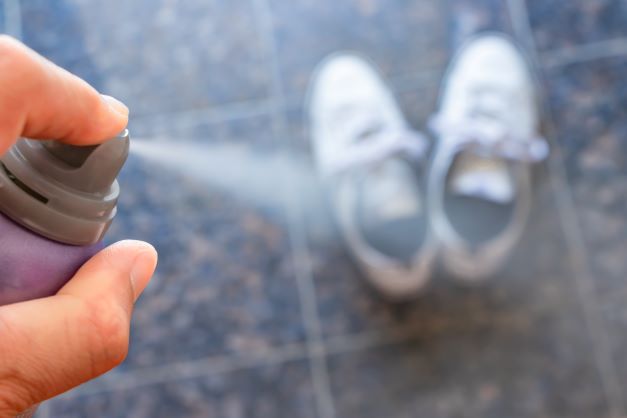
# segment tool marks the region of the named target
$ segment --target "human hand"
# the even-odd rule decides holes
[[[11,417],[42,401],[60,394],[108,371],[120,364],[127,355],[130,321],[134,304],[149,282],[157,263],[157,252],[149,244],[126,240],[103,250],[84,265],[70,282],[53,297],[0,307],[0,417]],[[0,155],[7,151],[18,137],[52,138],[76,145],[90,145],[99,143],[118,134],[128,124],[128,109],[115,99],[101,95],[84,81],[46,60],[10,37],[0,35]]]

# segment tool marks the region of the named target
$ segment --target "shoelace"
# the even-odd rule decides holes
[[[377,123],[378,118],[365,112],[358,117],[352,116],[350,123],[345,123],[344,130],[346,135],[353,138],[362,138],[360,141],[352,144],[340,154],[335,155],[331,158],[326,159],[323,171],[328,177],[348,172],[354,169],[378,164],[393,155],[402,155],[412,160],[419,161],[425,157],[428,147],[428,140],[424,135],[408,128],[394,129],[386,129]]]
[[[429,126],[431,131],[442,137],[452,137],[456,139],[455,146],[457,152],[468,150],[481,155],[498,157],[506,159],[531,163],[538,163],[546,159],[550,152],[547,141],[543,137],[521,138],[514,137],[500,124],[487,122],[484,118],[468,119],[462,124],[453,124],[436,114],[430,121]]]

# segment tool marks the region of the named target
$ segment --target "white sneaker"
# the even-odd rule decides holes
[[[473,281],[490,276],[501,268],[518,242],[527,223],[532,201],[531,178],[531,164],[544,160],[548,156],[549,148],[545,140],[538,136],[538,118],[533,77],[520,51],[506,37],[496,34],[477,36],[462,47],[444,79],[439,112],[433,119],[431,129],[439,137],[429,176],[429,199],[432,227],[442,246],[443,261],[448,270],[461,279]]]
[[[409,299],[423,288],[430,277],[435,253],[426,216],[427,208],[423,195],[421,168],[428,146],[426,138],[410,129],[392,95],[379,74],[368,61],[353,54],[336,54],[325,60],[317,70],[308,95],[310,129],[318,167],[327,182],[338,223],[350,251],[375,287],[391,299]]]

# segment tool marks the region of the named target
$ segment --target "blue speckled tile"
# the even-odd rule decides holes
[[[303,130],[302,96],[313,68],[322,57],[338,49],[354,49],[371,56],[391,78],[411,125],[422,127],[435,106],[438,79],[454,47],[476,31],[511,30],[505,0],[388,1],[271,0],[280,71],[288,97],[290,130],[285,138],[273,138],[271,116],[265,109],[246,119],[229,118],[217,123],[204,109],[235,101],[268,99],[270,87],[269,63],[249,0],[132,1],[22,0],[25,41],[48,57],[129,104],[134,114],[131,123],[133,136],[171,141],[192,140],[199,144],[227,144],[271,160],[293,139],[293,152],[312,168],[310,152]],[[317,204],[306,207],[307,228],[323,335],[332,352],[329,369],[338,418],[401,417],[607,417],[607,408],[592,353],[594,346],[585,329],[570,261],[546,178],[540,177],[539,201],[526,237],[505,272],[473,289],[455,284],[438,271],[432,284],[419,301],[395,306],[384,301],[368,287],[340,243],[320,187],[305,190]],[[304,343],[305,338],[284,211],[276,205],[254,205],[236,193],[171,172],[165,166],[132,158],[121,179],[124,193],[110,239],[137,238],[152,241],[162,254],[158,273],[135,312],[129,361],[103,381],[50,404],[50,415],[56,417],[315,417],[309,367],[305,361],[179,380],[174,366],[170,382],[94,395],[100,388],[114,389],[116,380],[142,375],[144,369],[209,357],[247,360],[273,351],[276,346]],[[625,238],[624,142],[620,141],[627,105],[621,81],[626,65],[619,62],[559,70],[549,84],[577,201],[591,253],[597,289],[608,303],[604,311],[616,364],[625,357],[623,305],[616,296],[610,304],[607,294],[623,290]],[[622,3],[579,0],[572,2],[528,2],[537,40],[542,51],[567,45],[622,36]],[[397,339],[399,335],[413,341],[365,351],[342,353],[346,334],[370,333]]]
[[[571,66],[556,69],[548,75],[551,104],[557,128],[557,139],[563,148],[569,179],[572,185],[576,208],[583,227],[583,234],[589,253],[593,279],[601,297],[626,289],[625,280],[627,273],[627,171],[627,144],[625,137],[627,130],[627,85],[624,81],[624,75],[627,70],[627,59],[621,58]]]
[[[147,386],[135,389],[52,401],[48,406],[51,416],[56,418],[91,417],[124,418],[171,418],[176,417],[199,418],[316,418],[312,386],[307,362],[298,362],[277,366],[270,366],[224,374]]]
[[[327,0],[313,2],[305,0],[287,1],[271,0],[271,6],[274,13],[275,38],[278,44],[279,60],[288,96],[301,99],[313,69],[323,57],[338,50],[354,50],[371,56],[387,74],[402,74],[425,70],[438,70],[445,60],[447,42],[445,20],[440,2],[431,0],[394,3],[379,1],[360,1],[354,0],[339,2]]]
[[[4,6],[4,2],[0,2],[0,33],[5,33],[6,29],[5,14]]]
[[[393,86],[399,105],[403,111],[406,119],[413,128],[424,133],[428,133],[428,124],[430,117],[438,111],[439,85],[442,78],[440,74],[434,75],[423,78],[419,84],[406,87],[402,86]]]
[[[506,0],[447,0],[446,5],[446,9],[448,24],[449,44],[453,49],[470,36],[476,33],[488,31],[499,31],[507,33],[511,35],[513,31]]]
[[[571,0],[567,1],[559,0],[526,0],[530,20],[537,46],[540,51],[544,51],[580,45],[588,43],[607,40],[627,35],[627,5],[624,1],[616,0]]]
[[[627,132],[627,85],[624,81],[624,75],[627,70],[627,58],[616,58],[591,63],[574,65],[554,70],[548,77],[551,95],[551,104],[557,127],[557,137],[563,148],[570,182],[572,186],[577,214],[581,223],[591,274],[599,303],[598,309],[605,318],[614,362],[622,387],[623,393],[627,398],[627,370],[624,359],[627,354],[627,340],[625,336],[625,319],[627,315],[627,257],[627,144],[625,140]]]
[[[451,48],[473,33],[489,30],[510,31],[511,27],[504,2],[492,0],[409,1],[392,3],[378,0],[368,1],[351,0],[338,3],[330,0],[313,2],[305,0],[287,1],[270,0],[275,17],[274,26],[278,48],[280,69],[290,100],[301,100],[314,67],[326,56],[336,51],[347,50],[360,52],[372,58],[387,76],[396,76],[427,72],[437,72],[443,69]]]
[[[269,86],[268,64],[249,0],[172,2],[163,0],[89,2],[85,0],[65,0],[50,2],[43,0],[22,0],[24,41],[58,64],[83,77],[103,90],[125,101],[135,114],[153,114],[161,112],[215,106],[229,102],[267,98]]]
[[[279,58],[288,96],[286,115],[288,126],[287,136],[291,141],[293,151],[313,168],[314,164],[308,132],[303,94],[318,60],[338,49],[353,49],[371,57],[383,72],[409,122],[415,129],[426,131],[429,118],[437,109],[439,87],[446,61],[459,45],[477,32],[498,31],[512,35],[512,28],[505,3],[494,0],[450,0],[442,4],[431,2],[408,2],[401,5],[384,4],[380,2],[368,2],[350,1],[340,7],[331,6],[327,1],[315,4],[299,1],[291,3],[271,2],[276,13],[275,32],[279,46]],[[312,188],[319,197],[317,204],[301,205],[304,213],[307,231],[313,240],[332,240],[327,245],[336,249],[338,239],[333,226],[321,182]],[[344,25],[350,15],[357,19],[356,27]],[[428,25],[433,31],[426,31],[421,19],[429,20]],[[365,29],[378,25],[375,36]],[[382,28],[396,24],[398,28],[385,32]],[[303,14],[313,18],[305,20],[297,18]],[[330,33],[321,32],[322,27]]]
[[[64,60],[70,57],[83,57],[89,53],[85,40],[85,23],[80,13],[80,5],[72,1],[63,0],[54,3],[38,0],[20,0],[23,26],[23,41],[43,55],[60,60]]]
[[[123,188],[118,217],[110,232],[109,239],[137,238],[152,242],[160,252],[160,262],[157,276],[140,302],[134,318],[131,351],[123,370],[211,356],[259,354],[276,346],[304,341],[304,334],[283,207],[248,201],[235,190],[226,190],[210,182],[182,175],[157,162],[144,161],[132,155],[120,179]],[[227,142],[229,137],[241,148],[257,151],[263,157],[271,155],[268,117],[256,121],[232,121],[233,127],[220,123],[202,128],[202,123],[182,126],[173,121],[170,131],[157,132],[163,139],[177,140],[198,135],[202,139]],[[273,186],[279,195],[282,186],[279,182]],[[141,126],[136,126],[136,131],[145,132]],[[212,150],[200,148],[200,153]],[[278,196],[274,202],[283,202]]]
[[[432,332],[423,332],[411,342],[355,353],[332,356],[329,361],[329,367],[338,416],[366,418],[407,418],[422,417],[445,418],[479,417],[484,418],[563,418],[607,417],[608,412],[599,377],[594,369],[590,355],[590,342],[581,331],[578,322],[556,319],[548,315],[535,318],[495,318],[492,322],[478,325],[462,319],[457,325],[444,326]]]
[[[627,291],[623,291],[604,299],[599,309],[610,337],[609,340],[609,347],[610,353],[614,362],[615,372],[619,380],[620,389],[623,399],[627,399],[627,364],[625,360],[627,353]]]

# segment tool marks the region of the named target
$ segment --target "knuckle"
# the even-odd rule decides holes
[[[102,98],[97,92],[87,85],[87,83],[82,80],[79,81],[85,85],[85,91],[86,93],[83,98],[83,103],[86,109],[87,109],[91,112],[96,111],[100,111],[103,107]]]
[[[99,302],[87,304],[87,310],[84,316],[84,322],[82,325],[87,331],[87,339],[86,343],[94,375],[99,375],[117,366],[123,362],[128,354],[129,334],[129,321],[127,313],[120,307],[109,303]]]
[[[12,324],[12,323],[7,316],[3,314],[3,311],[0,311],[0,336],[4,341],[11,339],[14,332],[14,328]]]
[[[24,46],[16,40],[6,35],[0,35],[0,67],[4,68],[9,67],[8,69],[17,67],[19,68],[23,67],[23,63],[28,59],[28,54],[27,54]],[[14,70],[12,73],[16,73]]]
[[[29,368],[29,364],[24,362],[19,356],[15,357],[15,351],[10,348],[15,345],[19,347],[28,344],[28,338],[23,338],[23,336],[14,326],[9,316],[5,315],[0,310],[0,353],[4,353],[0,357],[0,418],[7,411],[11,411],[18,412],[24,410],[36,402],[42,395],[43,391],[43,387],[32,381],[26,376],[30,375],[25,371]]]
[[[32,396],[32,390],[28,389],[28,386],[20,380],[19,374],[16,373],[12,376],[5,376],[0,379],[0,416],[12,416],[26,409],[30,406],[36,403],[36,399]]]
[[[0,353],[10,353],[14,350],[11,349],[12,346],[28,345],[30,342],[28,336],[21,332],[15,324],[11,316],[6,314],[6,311],[0,310]],[[0,381],[4,377],[3,373],[13,368],[15,364],[11,356],[6,356],[0,355]]]
[[[11,37],[5,34],[0,34],[0,54],[5,55],[11,55],[17,53],[19,53],[22,48],[22,44],[18,41]]]
[[[0,35],[0,87],[16,92],[16,94],[31,91],[38,91],[42,88],[41,81],[41,77],[36,76],[38,67],[37,60],[33,58],[33,54],[23,44],[7,35]],[[6,100],[11,96],[4,94],[2,100]]]
[[[75,78],[78,83],[85,84],[81,92],[85,93],[81,95],[80,104],[83,113],[91,116],[77,122],[76,129],[81,132],[81,136],[88,140],[95,140],[100,139],[101,135],[102,125],[93,122],[96,121],[102,120],[107,111],[100,94],[81,79]]]

